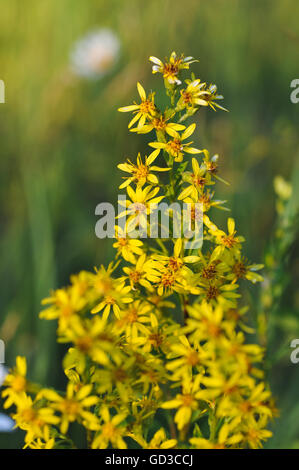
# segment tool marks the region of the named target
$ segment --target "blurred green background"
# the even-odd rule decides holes
[[[252,308],[252,323],[257,322],[266,302],[270,318],[269,350],[266,362],[267,373],[280,409],[280,417],[273,427],[274,435],[267,447],[299,447],[299,367],[290,362],[290,340],[299,336],[299,305],[298,280],[299,266],[296,222],[293,215],[297,212],[299,179],[298,156],[299,105],[290,102],[290,82],[298,77],[299,5],[297,0],[204,0],[152,0],[148,2],[116,0],[25,0],[11,0],[1,4],[0,27],[0,47],[1,79],[6,83],[6,103],[0,105],[0,187],[1,253],[0,274],[1,292],[0,337],[6,341],[6,364],[12,365],[17,354],[26,355],[29,363],[29,376],[34,380],[58,386],[63,379],[59,359],[63,351],[55,344],[55,325],[38,319],[41,299],[54,287],[66,285],[70,274],[112,260],[112,241],[96,239],[94,232],[96,204],[103,201],[116,202],[120,178],[117,163],[146,149],[148,138],[129,134],[127,128],[128,117],[117,112],[118,107],[131,103],[136,97],[136,81],[141,81],[146,89],[163,87],[162,80],[152,75],[148,57],[152,55],[163,58],[173,50],[201,59],[193,69],[204,81],[216,83],[230,113],[202,110],[198,118],[200,146],[220,155],[221,175],[231,186],[217,185],[217,197],[227,199],[240,231],[247,239],[245,253],[251,261],[261,262],[269,250],[273,254],[265,287],[249,289],[245,298]],[[69,70],[70,53],[75,42],[90,31],[101,27],[111,28],[119,38],[121,46],[119,61],[103,78],[93,81],[74,77]],[[293,196],[287,204],[289,217],[277,222],[273,181],[277,173],[294,183]],[[0,433],[0,448],[21,446],[22,434],[15,432],[11,435]],[[278,229],[279,235],[276,241],[272,238]]]

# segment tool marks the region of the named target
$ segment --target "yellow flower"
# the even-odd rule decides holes
[[[130,238],[124,232],[121,227],[117,226],[115,228],[115,232],[117,240],[112,246],[117,249],[117,256],[120,255],[126,260],[134,264],[136,261],[135,255],[142,255],[143,252],[142,249],[143,244],[141,240]]]
[[[26,390],[27,386],[27,382],[26,377],[27,369],[26,358],[17,355],[15,368],[10,371],[6,376],[4,383],[6,387],[2,392],[2,397],[6,398],[4,405],[5,409],[10,407],[15,404],[18,399]]]
[[[228,218],[227,224],[228,230],[228,235],[223,231],[218,229],[215,224],[212,223],[206,215],[203,219],[203,221],[208,228],[210,233],[215,237],[215,243],[219,245],[218,254],[222,254],[225,249],[227,249],[238,252],[241,248],[241,244],[245,239],[241,236],[236,236],[235,223],[234,218]]]
[[[166,118],[165,115],[158,115],[153,117],[152,117],[147,124],[145,124],[142,128],[138,127],[131,129],[131,132],[136,132],[140,134],[145,134],[150,132],[154,129],[157,133],[161,133],[164,134],[164,133],[172,130],[177,131],[181,131],[185,129],[185,126],[181,124],[171,122],[167,122],[171,119],[172,115]]]
[[[182,84],[178,77],[180,70],[185,69],[189,69],[189,65],[194,62],[198,62],[192,57],[184,57],[182,54],[179,58],[176,53],[172,52],[168,62],[166,58],[164,63],[159,59],[153,56],[148,59],[153,63],[152,70],[153,73],[162,73],[164,78],[169,84],[174,85],[174,84],[178,85]]]
[[[43,449],[53,449],[55,445],[55,438],[50,436],[50,428],[46,426],[43,430],[43,435],[41,438],[39,437],[31,441],[30,441],[25,444],[24,449],[29,448],[38,450]]]
[[[203,188],[202,192],[198,192],[197,196],[194,190],[192,193],[193,197],[187,196],[180,197],[185,203],[189,203],[192,204],[196,203],[200,203],[201,210],[200,213],[204,213],[207,212],[213,207],[224,210],[229,210],[226,208],[221,206],[227,201],[223,200],[219,200],[213,199],[214,195],[214,192],[211,192],[209,189],[205,190]],[[205,218],[202,219],[205,220]]]
[[[43,305],[51,304],[51,306],[47,308],[40,313],[40,318],[44,318],[48,320],[58,319],[59,330],[62,331],[68,328],[74,317],[86,306],[87,300],[84,295],[83,297],[79,291],[77,286],[71,286],[65,289],[59,289],[53,292],[50,298],[45,298],[42,302]]]
[[[230,257],[227,261],[227,263],[231,269],[231,273],[226,277],[234,283],[239,279],[246,279],[252,282],[252,283],[261,282],[264,280],[262,276],[256,272],[265,266],[262,264],[249,264],[246,258],[238,252],[235,257]]]
[[[218,94],[217,91],[217,87],[215,84],[211,84],[207,89],[208,93],[209,94],[205,95],[204,99],[206,99],[208,106],[209,106],[215,111],[216,111],[215,107],[220,109],[224,111],[228,111],[228,110],[217,103],[216,100],[222,100],[223,98],[223,96]]]
[[[224,308],[235,308],[237,304],[237,300],[241,295],[235,292],[239,287],[237,284],[227,283],[222,279],[211,280],[205,279],[198,279],[197,286],[197,290],[198,294],[202,295],[205,301],[212,304],[214,306],[220,305]]]
[[[240,419],[237,418],[228,423],[224,423],[220,428],[216,442],[200,437],[194,437],[190,439],[190,442],[194,448],[199,449],[222,449],[232,447],[237,447],[239,443],[242,439],[242,434],[235,429],[240,422]]]
[[[130,286],[126,286],[122,278],[118,279],[113,279],[110,287],[105,293],[104,297],[91,311],[92,315],[103,310],[103,314],[102,318],[106,321],[110,315],[111,309],[116,317],[116,318],[120,318],[120,312],[124,307],[124,305],[133,301],[133,299],[129,293],[131,289]]]
[[[284,179],[281,175],[277,175],[274,179],[273,183],[275,192],[279,198],[285,201],[289,200],[292,194],[293,190],[292,185]]]
[[[167,449],[174,448],[177,444],[177,440],[175,439],[167,439],[166,433],[164,428],[160,428],[154,435],[148,444],[147,442],[142,436],[130,435],[138,444],[140,444],[143,449]]]
[[[129,341],[136,339],[140,333],[144,332],[144,325],[151,322],[151,315],[155,315],[152,312],[150,316],[149,314],[151,312],[152,308],[151,304],[139,299],[129,305],[125,311],[121,313],[121,318],[115,323],[114,328],[115,333],[119,335],[125,332],[125,336],[128,342]]]
[[[197,256],[184,256],[183,239],[177,239],[174,246],[173,256],[169,256],[154,254],[151,257],[158,262],[160,266],[156,269],[159,271],[159,278],[157,286],[158,290],[157,291],[158,295],[161,296],[173,291],[183,293],[190,290],[191,286],[188,285],[188,277],[194,273],[185,265],[195,263],[201,259]]]
[[[45,449],[53,449],[55,444],[55,440],[56,439],[52,438],[47,441],[42,440],[42,439],[39,438],[27,444],[24,448],[28,447],[29,448],[38,450]]]
[[[152,188],[152,186],[147,186],[143,189],[139,187],[137,187],[135,192],[129,185],[127,188],[127,192],[130,199],[125,201],[126,209],[118,215],[118,219],[124,216],[129,216],[126,222],[126,229],[129,235],[136,227],[139,227],[146,232],[148,227],[148,223],[147,216],[155,209],[157,204],[165,197],[163,196],[157,196],[159,191],[159,187]]]
[[[141,99],[141,103],[139,104],[135,103],[132,105],[119,108],[118,111],[123,112],[129,112],[133,111],[135,115],[128,125],[129,128],[138,121],[138,128],[142,128],[144,125],[147,119],[151,119],[151,117],[155,116],[156,112],[156,108],[154,102],[154,94],[152,93],[147,96],[144,89],[138,81],[137,86],[138,93]]]
[[[231,397],[238,396],[242,388],[252,383],[252,378],[242,375],[241,371],[231,372],[226,376],[220,368],[219,365],[214,362],[209,365],[210,376],[206,376],[202,377],[202,383],[206,388],[201,390],[196,393],[196,398],[200,400],[213,400],[218,397],[226,395]]]
[[[157,352],[162,352],[165,354],[169,354],[171,345],[175,341],[177,341],[176,337],[178,330],[178,325],[171,321],[167,321],[163,320],[158,322],[158,321],[155,315],[150,315],[151,322],[150,326],[147,326],[142,332],[144,336],[140,336],[134,341],[137,347],[141,348],[143,353],[149,353],[153,350]]]
[[[265,384],[262,382],[254,386],[254,388],[234,397],[231,397],[230,395],[222,397],[221,401],[220,401],[217,413],[222,417],[226,416],[233,417],[239,417],[241,421],[257,416],[264,416],[272,417],[272,412],[267,403],[271,395],[270,391],[265,390]]]
[[[199,106],[209,106],[205,98],[209,93],[205,88],[207,83],[201,82],[200,78],[192,81],[190,80],[186,80],[187,84],[186,88],[180,91],[181,96],[177,104],[177,110],[181,110],[185,108],[195,108]]]
[[[157,149],[162,149],[166,151],[176,162],[182,162],[183,160],[184,153],[194,154],[198,154],[203,151],[189,146],[193,143],[192,142],[184,143],[182,142],[192,135],[196,127],[195,123],[189,126],[181,135],[176,131],[172,129],[168,129],[167,133],[173,137],[172,139],[167,142],[153,142],[149,143],[150,146]]]
[[[189,380],[190,381],[184,381],[183,389],[183,393],[178,395],[173,399],[163,403],[161,407],[164,409],[170,409],[174,408],[177,409],[174,420],[177,425],[178,429],[181,430],[190,422],[192,415],[193,411],[197,410],[198,406],[198,401],[196,398],[196,392],[198,391],[201,379],[201,376],[197,375],[193,382]]]
[[[203,152],[204,154],[203,165],[202,165],[211,176],[216,179],[227,185],[229,185],[229,183],[225,180],[217,175],[218,171],[218,162],[219,156],[220,155],[216,154],[211,157],[207,149],[204,149]]]
[[[110,442],[114,448],[119,449],[126,449],[127,446],[122,437],[126,434],[126,430],[125,426],[119,426],[126,419],[126,414],[122,413],[121,414],[117,414],[111,418],[109,411],[107,407],[103,406],[101,409],[101,415],[102,423],[99,431],[94,439],[92,443],[92,449],[106,449]]]
[[[118,167],[121,170],[131,174],[133,176],[125,177],[126,181],[118,187],[121,189],[124,188],[134,182],[141,187],[146,183],[157,185],[159,182],[158,177],[151,172],[155,171],[162,172],[171,170],[168,168],[163,168],[156,166],[151,166],[156,159],[160,151],[155,149],[150,155],[145,157],[145,162],[143,163],[139,152],[137,159],[137,165],[133,164],[130,160],[123,164],[119,164]]]
[[[109,294],[117,281],[112,277],[112,273],[116,268],[119,263],[110,263],[107,269],[102,265],[99,269],[95,267],[95,274],[92,274],[91,282],[90,282],[93,293],[94,300],[100,296],[104,296]]]
[[[240,427],[240,431],[242,436],[241,444],[245,445],[247,444],[250,448],[254,449],[262,447],[262,441],[269,439],[272,435],[272,432],[264,428],[267,426],[267,419],[266,417],[262,419],[257,420],[252,417],[243,423],[242,423]]]
[[[60,342],[72,342],[75,348],[70,348],[64,359],[64,364],[65,368],[76,367],[82,374],[85,369],[87,356],[91,358],[96,364],[107,365],[109,362],[109,358],[115,348],[115,341],[110,329],[110,326],[101,317],[97,316],[90,319],[77,319],[73,322],[72,327],[65,336],[60,337]]]
[[[75,296],[77,295],[81,297],[85,297],[85,298],[88,302],[90,298],[90,284],[92,280],[93,274],[89,272],[85,271],[82,271],[78,273],[78,274],[70,276],[72,290],[75,291]]]
[[[142,413],[150,415],[155,413],[158,407],[158,401],[162,396],[161,384],[165,384],[166,380],[164,366],[161,360],[156,357],[151,356],[150,361],[147,357],[141,354],[136,362],[136,366],[140,367],[139,379],[133,382],[134,387],[141,385],[142,387],[141,393],[144,395],[142,399],[138,399],[132,406],[132,411],[135,416]],[[140,351],[137,344],[136,350]]]
[[[187,306],[188,312],[187,327],[187,331],[191,333],[189,337],[190,341],[197,343],[201,343],[208,340],[210,344],[214,344],[219,346],[219,342],[224,334],[227,334],[233,330],[236,322],[224,320],[224,309],[218,304],[214,309],[212,305],[206,302],[199,303],[195,303],[191,306]]]
[[[202,194],[205,185],[209,185],[213,184],[209,174],[206,174],[205,168],[200,168],[198,162],[195,158],[192,158],[192,165],[193,173],[184,173],[184,179],[189,185],[178,195],[178,200],[186,200],[189,196],[194,201],[198,201],[198,194]]]
[[[175,272],[179,271],[183,268],[185,264],[192,264],[198,262],[201,258],[198,256],[184,256],[184,249],[183,240],[179,237],[174,244],[173,255],[171,256],[160,255],[152,254],[152,258],[158,261],[171,272]]]
[[[161,275],[157,285],[157,293],[159,296],[163,296],[174,292],[184,293],[185,292],[183,287],[182,284],[183,279],[182,275],[180,271],[171,271],[166,268],[161,271]]]
[[[96,368],[92,376],[92,382],[95,383],[97,393],[101,395],[107,393],[112,399],[113,393],[111,392],[116,392],[121,403],[127,403],[132,396],[133,392],[132,387],[136,370],[135,365],[136,360],[133,354],[129,355],[125,354],[118,346],[112,353],[110,359],[109,364],[105,364],[105,368]],[[130,353],[132,349],[129,349],[127,343],[124,347],[125,352]]]
[[[253,366],[254,363],[257,363],[262,361],[264,353],[263,349],[257,344],[245,344],[245,340],[244,333],[240,331],[228,330],[226,337],[222,336],[221,339],[221,347],[226,359],[234,359],[234,367],[241,373],[247,374],[251,373],[252,376],[260,377],[260,379],[263,375],[262,371],[256,370]]]
[[[58,411],[61,415],[57,421],[60,422],[60,430],[62,434],[67,434],[69,423],[77,421],[81,421],[87,429],[96,430],[99,424],[96,416],[85,408],[88,409],[98,403],[99,400],[97,396],[90,395],[93,387],[89,384],[82,387],[76,392],[74,383],[68,383],[65,397],[63,397],[53,390],[49,389],[43,389],[39,394],[39,398],[45,398],[50,402],[49,407],[53,410]]]
[[[205,257],[200,250],[198,252],[201,258],[199,267],[200,271],[200,275],[202,278],[210,281],[224,279],[227,275],[230,269],[226,261],[224,261],[223,257],[219,258],[219,251],[217,247],[210,253],[208,253]]]
[[[159,279],[159,274],[158,270],[160,266],[158,262],[157,264],[153,259],[146,257],[146,254],[142,254],[138,259],[135,267],[124,267],[123,270],[127,276],[130,282],[131,287],[134,291],[138,285],[142,286],[151,291],[153,286],[150,284],[157,282]]]
[[[213,207],[225,210],[224,201],[215,199],[211,186],[219,180],[225,183],[218,175],[218,156],[191,146],[190,137],[195,132],[195,123],[185,127],[182,123],[196,113],[201,106],[224,109],[217,102],[222,98],[214,85],[208,86],[192,73],[181,88],[180,72],[194,62],[191,57],[178,56],[174,53],[164,63],[152,56],[153,73],[162,73],[170,105],[159,109],[154,100],[154,93],[147,94],[141,85],[137,84],[140,102],[119,110],[134,113],[128,127],[139,135],[155,131],[152,153],[148,156],[127,160],[117,167],[126,173],[120,188],[125,188],[129,198],[120,201],[122,222],[115,227],[114,260],[107,267],[101,266],[93,272],[82,271],[70,277],[70,286],[52,292],[42,303],[47,306],[41,314],[42,318],[58,320],[57,342],[67,344],[67,351],[62,360],[62,367],[67,380],[66,393],[58,392],[27,381],[25,358],[17,357],[16,366],[7,374],[3,393],[5,409],[14,404],[16,426],[25,431],[25,447],[35,449],[75,447],[68,433],[69,428],[79,426],[86,434],[88,446],[94,449],[116,448],[125,449],[133,440],[145,449],[167,449],[179,445],[174,438],[178,429],[179,443],[183,448],[257,448],[272,435],[267,429],[268,423],[276,414],[275,404],[264,378],[262,347],[247,340],[247,334],[255,331],[242,323],[247,307],[238,306],[238,280],[261,281],[262,277],[255,272],[263,266],[249,263],[242,254],[243,237],[237,235],[233,218],[227,220],[227,232],[219,229],[206,213]],[[175,220],[175,207],[168,205],[167,216],[173,223],[171,235],[163,217],[167,203],[159,207],[160,216],[152,218],[153,212],[163,199],[179,208],[184,201],[181,220]],[[202,237],[202,247],[186,243],[195,228]],[[290,195],[291,189],[279,182],[279,195],[286,201]],[[203,151],[203,159],[182,162],[185,153],[195,155]],[[154,166],[162,150],[167,166]],[[165,427],[156,426],[161,417]]]
[[[107,271],[103,268],[97,271],[96,275],[94,275],[93,283],[95,294],[97,294],[94,301],[98,301],[100,296],[100,301],[91,311],[91,313],[97,313],[103,310],[103,320],[107,320],[112,310],[117,319],[120,317],[120,312],[124,307],[124,305],[133,301],[133,298],[129,294],[131,287],[125,285],[123,278],[112,278],[111,274],[117,265],[114,268],[110,265]]]
[[[171,352],[168,356],[168,359],[173,359],[165,367],[173,373],[172,380],[176,380],[192,376],[192,371],[195,370],[197,372],[202,369],[202,358],[206,356],[204,352],[199,346],[195,347],[192,347],[189,342],[186,336],[182,335],[178,338],[180,342],[174,343],[171,347]]]
[[[54,415],[54,411],[48,407],[38,407],[38,403],[33,403],[32,398],[24,393],[19,395],[16,402],[17,408],[17,412],[13,414],[13,418],[19,428],[26,431],[25,442],[28,443],[32,441],[36,438],[43,438],[45,433],[48,433],[49,425],[55,425],[59,423],[59,418]]]

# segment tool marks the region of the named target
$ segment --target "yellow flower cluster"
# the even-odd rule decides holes
[[[240,305],[239,283],[246,279],[254,283],[263,280],[257,272],[262,266],[249,263],[242,254],[243,237],[237,234],[234,220],[228,217],[227,230],[218,228],[209,216],[212,207],[222,209],[224,201],[215,200],[211,186],[222,180],[218,175],[218,155],[210,156],[206,149],[198,150],[189,139],[195,131],[195,123],[186,126],[181,123],[196,114],[201,107],[223,108],[215,102],[221,98],[215,85],[208,85],[193,75],[183,83],[181,75],[194,60],[190,57],[177,56],[174,51],[165,63],[152,56],[153,72],[163,74],[166,92],[170,99],[170,106],[163,111],[156,106],[154,93],[147,94],[139,82],[137,87],[141,102],[121,108],[121,112],[134,112],[128,128],[140,134],[156,133],[149,145],[154,150],[147,156],[117,166],[128,175],[120,186],[126,190],[128,199],[119,218],[127,216],[126,228],[138,224],[149,230],[147,217],[153,205],[162,201],[190,204],[191,213],[196,220],[195,203],[203,203],[203,244],[201,248],[187,249],[185,237],[164,239],[138,239],[129,237],[130,231],[117,226],[115,230],[115,259],[109,266],[71,276],[69,287],[54,291],[42,302],[46,307],[39,316],[47,320],[58,320],[58,342],[68,344],[68,349],[63,361],[67,385],[64,393],[32,384],[26,377],[26,360],[19,357],[6,379],[3,393],[5,408],[15,406],[13,417],[18,427],[25,431],[25,446],[32,448],[64,448],[77,446],[69,437],[69,428],[76,422],[85,429],[89,448],[150,448],[154,449],[181,448],[257,448],[272,435],[267,424],[276,411],[269,387],[265,382],[262,368],[263,350],[259,345],[248,343],[247,335],[254,332],[245,322],[247,307]],[[160,159],[159,166],[152,165]]]

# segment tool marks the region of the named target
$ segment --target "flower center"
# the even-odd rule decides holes
[[[129,273],[130,280],[134,283],[138,283],[141,277],[142,277],[142,273],[138,271],[133,271]]]
[[[126,317],[126,319],[129,323],[133,323],[137,321],[138,319],[138,313],[136,309],[134,308],[132,309],[128,312],[128,313]]]
[[[211,264],[205,267],[202,271],[202,276],[207,279],[213,279],[215,277],[216,273],[216,267],[214,263]]]
[[[219,290],[214,286],[209,286],[209,287],[207,291],[206,296],[207,300],[211,300],[217,298],[217,297],[219,294]]]
[[[23,376],[19,375],[15,376],[12,383],[12,387],[15,392],[20,392],[24,390],[25,390],[26,386],[26,380]]]
[[[212,162],[206,162],[207,171],[211,172],[211,173],[215,174],[217,173],[217,169],[218,165],[216,163]]]
[[[182,60],[177,60],[173,63],[168,63],[164,64],[163,71],[163,75],[165,78],[170,77],[176,76],[178,74],[179,70],[179,65],[181,61]]]
[[[147,165],[142,164],[135,170],[134,174],[136,179],[139,180],[147,177],[149,173],[149,169]]]
[[[119,238],[118,240],[118,244],[122,247],[124,247],[128,245],[128,239],[124,238]]]
[[[220,335],[221,331],[221,328],[217,325],[216,324],[211,322],[205,318],[204,319],[203,317],[202,322],[206,324],[206,327],[208,332],[212,337],[216,337]]]
[[[193,100],[192,99],[192,94],[188,92],[184,91],[181,92],[181,93],[183,101],[185,104],[186,105],[192,105]]]
[[[168,148],[170,153],[174,156],[177,156],[183,148],[182,144],[180,139],[173,139],[173,140],[168,142],[167,145]]]
[[[106,280],[100,279],[96,281],[95,286],[95,287],[101,295],[103,295],[107,293],[111,290],[112,286],[112,281],[108,279]]]
[[[192,366],[196,366],[194,365],[198,364],[199,360],[198,355],[195,351],[191,351],[187,357],[187,363]]]
[[[169,272],[164,272],[162,276],[161,281],[164,287],[170,287],[174,285],[175,281],[175,277]]]
[[[198,175],[193,174],[191,175],[193,183],[193,184],[198,187],[198,186],[200,187],[204,186],[205,182],[205,178],[201,177]]]
[[[236,243],[236,241],[234,237],[234,234],[230,234],[232,235],[223,236],[221,240],[223,244],[224,245],[229,248],[233,247]]]
[[[115,432],[116,430],[113,424],[111,423],[105,423],[102,428],[102,435],[104,436],[108,439],[110,439],[114,437],[116,432]]]
[[[243,262],[238,262],[234,265],[233,270],[234,274],[235,273],[238,278],[241,278],[245,276],[246,272],[247,271],[245,266]]]
[[[135,213],[139,213],[137,214],[144,213],[146,210],[146,205],[142,203],[138,202],[136,202],[132,204],[131,207]]]
[[[169,260],[168,265],[169,269],[172,271],[176,272],[182,267],[183,263],[180,259],[173,257],[172,256]]]
[[[166,126],[166,122],[164,118],[162,116],[159,118],[155,118],[152,120],[152,124],[155,129],[158,130],[164,130]]]
[[[152,101],[148,100],[144,100],[140,105],[140,112],[144,114],[152,114],[154,112],[155,108],[155,107]]]
[[[33,408],[29,408],[22,411],[22,416],[23,420],[27,423],[33,422],[35,420],[36,414],[35,410],[31,409]]]
[[[202,209],[196,206],[197,207],[192,206],[194,207],[191,207],[191,220],[193,221],[198,220],[202,220]]]
[[[184,406],[188,406],[188,407],[192,405],[194,401],[194,398],[189,394],[184,394],[186,395],[182,395],[181,398]]]
[[[115,370],[113,375],[116,382],[122,382],[127,378],[127,374],[126,373],[122,368],[119,368]]]
[[[90,349],[92,345],[92,339],[90,336],[86,336],[84,337],[78,338],[76,342],[76,345],[80,351],[84,352],[88,352]]]
[[[72,420],[75,420],[75,418],[77,415],[79,411],[79,407],[80,407],[79,403],[74,400],[70,399],[65,399],[61,404],[61,408],[62,412],[70,417],[71,417]]]
[[[157,333],[154,333],[149,336],[149,339],[152,345],[156,348],[158,348],[163,342],[164,338],[161,334]]]
[[[209,208],[211,203],[211,199],[209,194],[202,194],[199,199],[199,203],[200,202],[208,208]]]
[[[105,302],[107,305],[111,305],[115,304],[115,300],[114,298],[110,296],[106,296],[105,301]]]

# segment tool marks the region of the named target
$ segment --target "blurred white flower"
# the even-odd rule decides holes
[[[13,430],[15,423],[10,417],[4,414],[0,413],[0,432],[10,432]],[[0,364],[0,387],[1,387],[3,383],[8,372],[7,369]]]
[[[106,29],[101,29],[89,33],[84,37],[75,43],[73,50],[71,53],[71,62],[73,71],[76,75],[87,78],[94,79],[100,78],[110,70],[118,59],[120,47],[120,41],[113,31]]]
[[[8,372],[6,368],[0,364],[0,387],[1,387]]]
[[[15,423],[13,419],[12,419],[8,416],[4,414],[0,413],[0,432],[12,432],[15,425]]]

